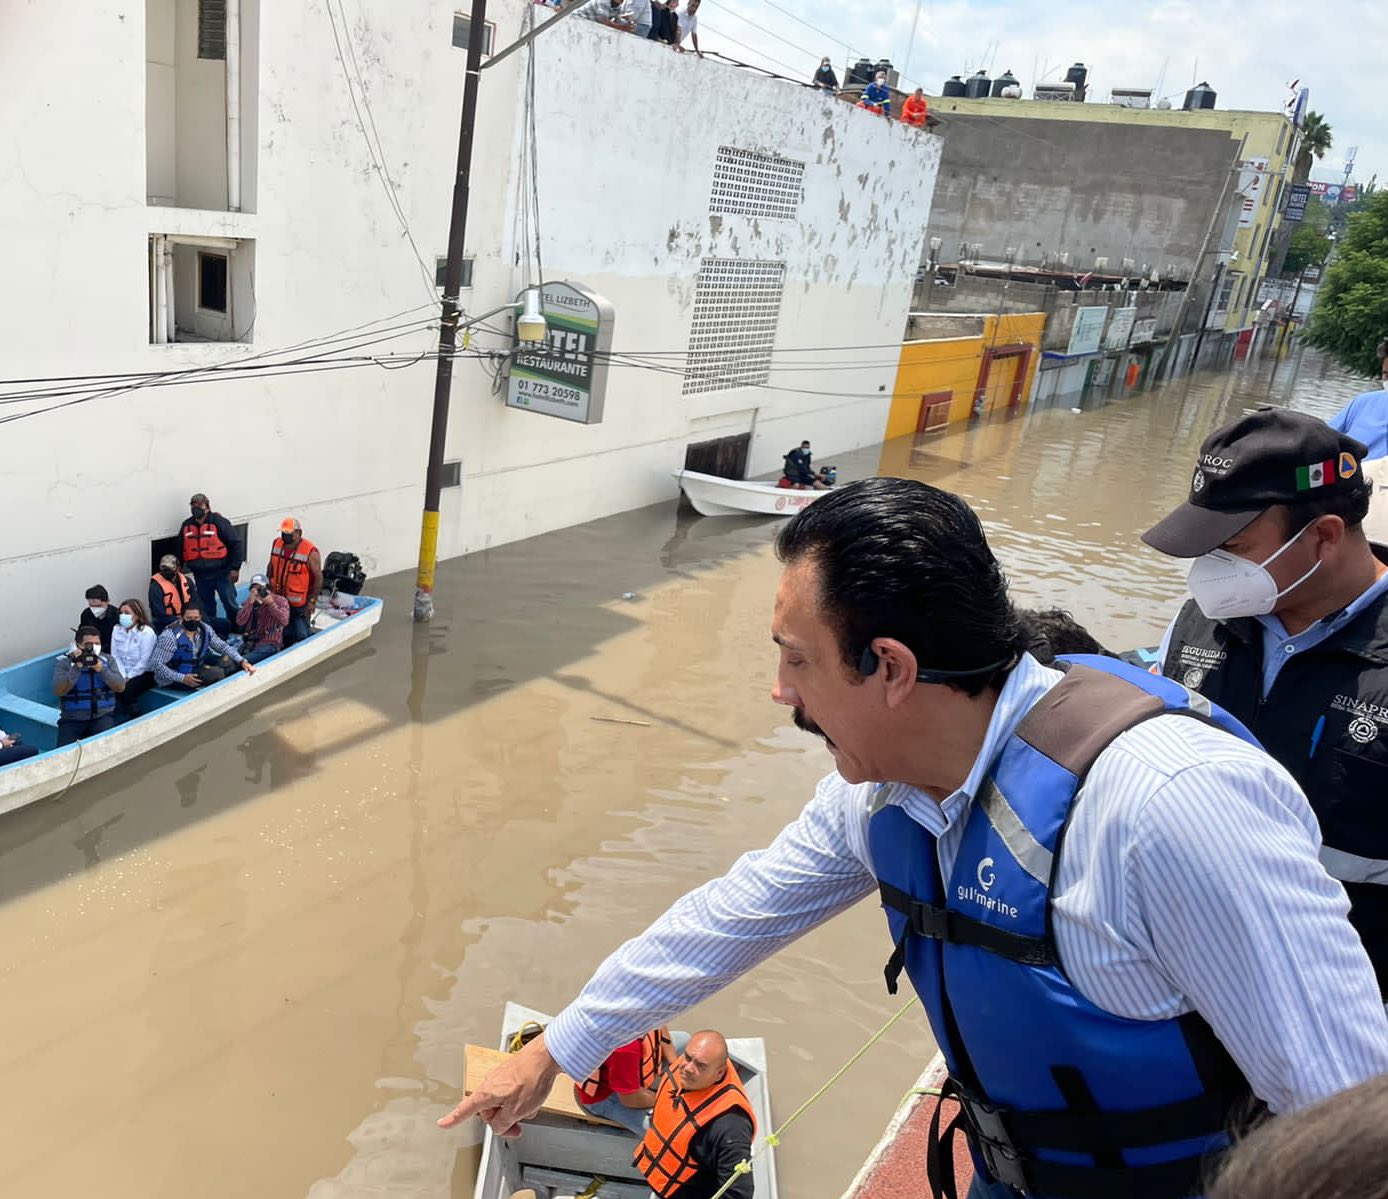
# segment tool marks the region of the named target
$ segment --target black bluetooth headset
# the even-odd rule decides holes
[[[919,669],[916,674],[916,682],[928,684],[943,684],[959,679],[983,676],[1013,665],[1017,657],[1013,655],[983,667],[965,670],[933,669]],[[859,674],[865,677],[873,675],[877,670],[880,659],[869,643],[860,657],[857,667]]]

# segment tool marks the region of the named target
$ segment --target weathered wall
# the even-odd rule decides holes
[[[1094,268],[1096,256],[1108,256],[1108,271],[1120,274],[1123,258],[1132,258],[1137,269],[1185,279],[1190,273],[1221,192],[1237,144],[1225,131],[1077,123],[1073,121],[1007,118],[1007,106],[999,105],[997,116],[950,113],[945,127],[944,150],[928,234],[941,239],[941,261],[955,262],[961,242],[981,243],[983,259],[1001,260],[1009,247],[1015,248],[1017,263],[1039,263],[1045,255],[1070,254],[1070,269],[1082,272]]]
[[[536,98],[541,241],[546,277],[584,280],[616,305],[615,352],[661,353],[642,367],[613,365],[604,424],[587,428],[504,408],[482,363],[462,358],[455,372],[447,457],[463,461],[463,486],[444,491],[440,551],[453,555],[672,497],[687,443],[755,428],[751,470],[768,471],[804,435],[830,453],[876,441],[884,425],[941,142],[792,87],[571,19],[539,38]],[[258,88],[244,91],[248,127],[260,136],[244,167],[256,193],[255,211],[239,213],[147,206],[145,4],[94,13],[72,0],[8,7],[0,52],[0,211],[8,221],[7,288],[0,295],[0,379],[217,368],[361,326],[392,331],[366,352],[428,354],[435,341],[434,256],[444,254],[465,55],[451,45],[452,10],[417,0],[358,0],[344,9],[391,180],[425,270],[401,230],[354,114],[326,12],[321,6],[264,5],[259,14]],[[143,593],[151,539],[171,534],[198,489],[231,519],[250,521],[251,563],[263,564],[276,520],[292,511],[319,545],[358,551],[373,575],[411,567],[416,555],[433,374],[429,359],[410,369],[210,378],[195,385],[120,391],[40,414],[44,401],[5,405],[0,430],[0,594],[6,595],[0,662],[50,647],[66,632],[68,607],[96,580],[122,595]],[[679,374],[698,263],[703,255],[778,259],[788,266],[770,386],[682,397]],[[148,344],[147,238],[154,232],[254,240],[254,322],[245,344]],[[481,313],[513,298],[527,281],[516,233],[526,54],[520,52],[483,74],[467,250],[477,261],[464,309]],[[715,151],[724,143],[804,160],[804,197],[794,222],[709,217],[709,185]],[[503,0],[494,7],[498,47],[515,40],[532,5]],[[250,50],[257,6],[248,3],[242,39]],[[479,332],[473,347],[505,347],[505,339]]]

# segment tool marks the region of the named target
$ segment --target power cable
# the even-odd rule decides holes
[[[333,35],[337,56],[359,128],[375,170],[398,222],[420,267],[425,286],[432,298],[435,293],[435,272],[429,268],[418,248],[399,200],[395,185],[385,161],[385,154],[371,110],[365,84],[351,39],[346,15],[341,6],[341,0],[336,0],[342,16],[343,29],[340,37],[333,9],[334,0],[324,0]],[[343,51],[343,38],[346,39],[361,92],[361,103],[359,106]],[[367,121],[376,137],[375,146],[367,130]],[[363,107],[367,114],[365,122],[362,116]]]

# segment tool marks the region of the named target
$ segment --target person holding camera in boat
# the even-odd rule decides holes
[[[112,659],[101,651],[101,633],[96,627],[84,626],[77,630],[75,648],[59,657],[54,667],[53,692],[60,701],[60,714],[57,727],[57,747],[62,747],[84,738],[107,731],[114,727],[117,695],[125,689],[125,679]]]
[[[150,666],[158,686],[191,691],[227,677],[228,669],[219,663],[225,658],[248,674],[255,674],[255,666],[220,638],[204,620],[200,601],[194,600],[186,605],[180,621],[167,627],[160,633],[150,660]]]
[[[1368,956],[1348,920],[1344,889],[1320,865],[1317,822],[1299,787],[1238,722],[1183,685],[1112,658],[1089,655],[1040,664],[976,515],[960,497],[915,481],[879,477],[847,484],[797,513],[775,543],[783,567],[770,632],[780,654],[771,699],[792,709],[795,726],[823,739],[837,767],[769,847],[744,855],[723,875],[681,898],[643,933],[618,948],[540,1036],[496,1068],[440,1124],[446,1128],[474,1114],[503,1136],[536,1113],[561,1069],[582,1078],[615,1046],[707,998],[807,932],[871,895],[884,906],[887,990],[905,975],[918,994],[951,1074],[944,1090],[959,1112],[927,1139],[926,1174],[935,1195],[957,1194],[952,1140],[962,1132],[976,1167],[971,1199],[1177,1199],[1200,1194],[1209,1164],[1227,1148],[1231,1123],[1251,1110],[1296,1111],[1388,1069],[1388,1024]]]
[[[268,577],[262,574],[252,576],[246,598],[236,615],[236,629],[243,637],[242,654],[246,661],[256,665],[283,649],[284,631],[290,620],[289,604],[285,597],[271,592]]]

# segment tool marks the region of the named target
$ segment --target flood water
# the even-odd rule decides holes
[[[464,1043],[494,1044],[507,998],[557,1011],[602,956],[684,891],[770,839],[809,797],[830,759],[768,699],[775,659],[767,632],[777,568],[769,549],[775,523],[695,518],[670,503],[452,562],[441,572],[438,619],[421,631],[409,621],[411,579],[372,580],[389,607],[372,639],[248,708],[66,795],[0,819],[0,1073],[4,1078],[0,1195],[13,1196],[368,1198],[470,1195],[479,1133],[433,1127],[458,1098]],[[1182,570],[1142,547],[1136,535],[1184,495],[1198,443],[1215,424],[1266,401],[1328,415],[1364,386],[1310,357],[1248,366],[1105,402],[1044,412],[836,457],[841,477],[906,474],[964,493],[978,508],[1022,602],[1067,605],[1113,648],[1153,643],[1182,593]],[[880,981],[889,947],[879,912],[866,903],[802,941],[678,1023],[767,1038],[777,1114],[790,1113],[896,1009]],[[794,1128],[779,1151],[782,1191],[793,1198],[840,1195],[933,1048],[922,1017],[913,1012]]]

